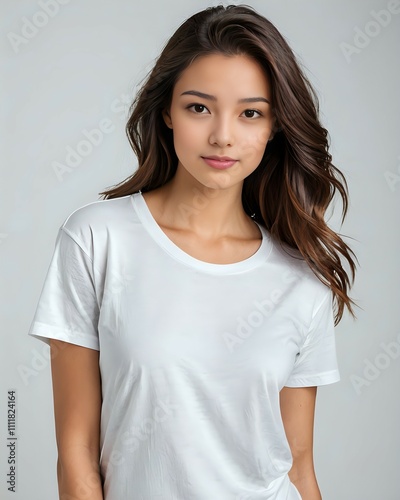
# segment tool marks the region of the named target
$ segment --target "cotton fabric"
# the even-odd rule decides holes
[[[100,463],[105,500],[297,500],[302,498],[287,474],[293,462],[280,414],[279,391],[284,387],[320,386],[340,381],[336,353],[331,291],[315,275],[297,253],[279,245],[264,227],[256,223],[263,235],[259,249],[246,260],[230,264],[215,264],[199,260],[186,253],[170,240],[153,217],[142,194],[139,190],[132,195],[89,203],[72,212],[59,228],[52,257],[28,334],[48,344],[52,338],[100,351],[100,368],[102,381],[101,446]]]

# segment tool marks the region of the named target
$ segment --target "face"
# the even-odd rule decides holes
[[[201,184],[210,188],[225,188],[239,184],[258,167],[263,155],[268,141],[272,137],[273,119],[271,104],[271,91],[269,82],[263,70],[255,60],[243,55],[229,57],[218,54],[199,57],[183,72],[174,87],[170,109],[163,112],[165,122],[173,131],[174,147],[179,160],[178,169],[182,169]],[[208,163],[203,159],[212,156],[226,156],[236,160],[230,168],[218,169]],[[239,102],[248,98],[247,102]]]

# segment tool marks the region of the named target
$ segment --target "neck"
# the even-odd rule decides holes
[[[225,237],[258,237],[259,231],[254,222],[246,213],[243,208],[241,197],[243,182],[235,184],[226,188],[210,188],[200,183],[183,168],[178,166],[176,173],[168,183],[152,191],[153,195],[148,196],[144,192],[145,198],[151,198],[157,193],[157,202],[154,208],[155,215],[160,224],[166,227],[192,232],[206,240],[214,240]]]

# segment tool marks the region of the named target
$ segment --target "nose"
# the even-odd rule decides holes
[[[212,128],[210,133],[209,140],[210,144],[215,145],[222,147],[233,144],[233,126],[231,120],[228,116],[224,117],[220,116],[215,118],[213,122]]]

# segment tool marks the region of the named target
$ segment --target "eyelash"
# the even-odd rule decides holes
[[[206,109],[208,108],[205,105],[197,103],[194,103],[187,106],[186,109],[189,109],[195,106],[200,106]],[[250,111],[251,111],[255,112],[259,114],[259,116],[263,116],[263,115],[259,110],[253,109],[247,109],[243,112]],[[255,118],[253,117],[245,117],[251,120],[252,120]],[[204,113],[194,113],[200,115]]]

